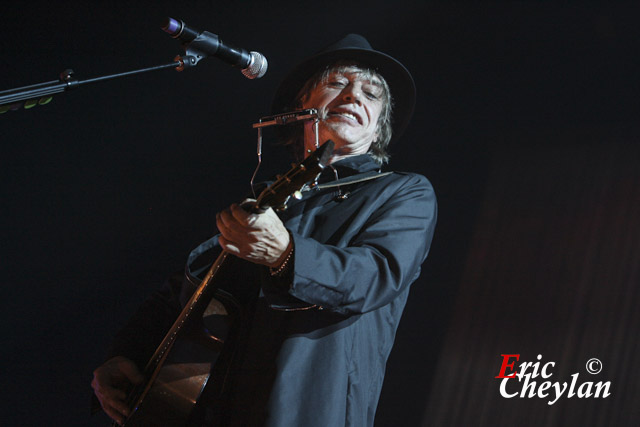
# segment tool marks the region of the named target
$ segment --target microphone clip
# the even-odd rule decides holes
[[[210,50],[212,46],[216,47],[217,52],[218,41],[219,39],[217,35],[206,31],[204,31],[191,41],[184,41],[182,45],[185,51],[185,56],[177,55],[173,60],[180,63],[176,68],[177,71],[183,71],[184,69],[196,66],[201,60],[207,57],[211,54]]]
[[[180,63],[177,68],[179,72],[185,68],[197,65],[199,61],[206,57],[213,56],[241,70],[242,74],[249,79],[261,78],[266,72],[268,65],[266,58],[258,52],[245,50],[224,42],[215,34],[208,31],[199,31],[186,25],[183,21],[171,18],[167,18],[162,28],[167,34],[181,42],[186,54],[183,58],[175,58]]]
[[[204,31],[191,41],[183,43],[183,45],[187,57],[192,57],[189,62],[189,66],[195,66],[200,60],[209,56],[210,55],[215,55],[218,50],[219,44],[219,36],[208,31]]]

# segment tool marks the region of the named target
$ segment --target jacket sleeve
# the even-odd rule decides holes
[[[302,302],[323,307],[343,314],[362,313],[374,310],[389,303],[402,293],[419,276],[421,264],[426,258],[433,236],[437,213],[435,194],[429,182],[423,176],[410,174],[386,201],[371,213],[364,225],[355,234],[346,247],[339,247],[320,243],[312,238],[302,236],[292,233],[294,244],[293,267],[289,273],[289,286],[280,288],[287,292],[290,299],[288,303],[283,303],[286,299],[278,298],[266,291],[266,296],[274,298],[275,308],[297,307]]]

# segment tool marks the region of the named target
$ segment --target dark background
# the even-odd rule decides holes
[[[102,362],[109,339],[149,292],[158,287],[169,273],[181,269],[188,251],[215,232],[214,213],[245,194],[255,163],[255,134],[250,124],[269,113],[270,100],[280,79],[298,61],[350,31],[364,34],[375,48],[394,55],[414,73],[419,98],[412,126],[392,151],[391,169],[421,172],[432,181],[439,197],[439,221],[430,255],[412,292],[389,363],[376,421],[379,426],[418,425],[601,425],[632,426],[640,424],[638,365],[640,254],[640,153],[637,7],[632,3],[621,4],[529,2],[466,4],[407,2],[197,2],[187,6],[164,2],[108,2],[17,3],[2,6],[1,90],[55,79],[62,70],[73,67],[79,80],[169,62],[182,48],[158,28],[168,15],[220,35],[221,39],[264,54],[270,62],[266,77],[252,82],[213,57],[182,73],[166,70],[86,87],[56,96],[50,105],[0,114],[2,206],[0,416],[3,425],[101,425],[88,417],[91,371]],[[521,361],[556,361],[553,381],[569,381],[579,371],[580,381],[611,381],[612,395],[606,399],[561,398],[553,407],[544,399],[505,399],[499,395],[497,373],[504,353],[521,353]],[[262,178],[287,167],[279,147],[266,146]],[[592,378],[583,367],[591,356],[603,361],[603,372]]]

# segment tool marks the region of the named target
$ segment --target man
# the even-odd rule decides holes
[[[220,235],[202,244],[190,255],[183,284],[174,284],[150,298],[117,338],[111,352],[113,357],[94,372],[93,387],[106,413],[120,422],[128,411],[118,384],[141,381],[139,371],[176,315],[180,305],[201,277],[201,264],[207,264],[218,245],[235,256],[224,277],[223,288],[236,295],[244,315],[234,335],[234,348],[224,379],[217,378],[204,392],[194,425],[372,426],[383,379],[385,366],[411,283],[417,279],[432,238],[436,217],[436,203],[432,188],[423,176],[407,173],[381,173],[380,167],[388,158],[385,147],[406,128],[414,106],[415,91],[412,78],[404,66],[386,54],[373,50],[364,37],[349,35],[298,65],[282,83],[274,100],[274,113],[303,108],[319,109],[319,141],[333,140],[336,147],[329,166],[322,172],[318,186],[277,215],[272,209],[262,214],[251,214],[234,204],[215,218]],[[286,136],[300,158],[316,149],[312,125],[308,124]]]

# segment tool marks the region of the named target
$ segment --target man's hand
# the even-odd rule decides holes
[[[139,384],[144,379],[134,362],[122,356],[118,356],[110,359],[94,371],[94,376],[91,385],[103,409],[107,415],[120,424],[124,422],[129,413],[129,408],[125,402],[126,396],[126,390],[132,385]]]
[[[216,219],[217,226],[221,234],[219,241],[222,248],[232,254],[251,262],[272,267],[278,267],[288,253],[290,242],[290,235],[282,222],[271,208],[261,214],[253,214],[249,213],[236,204],[232,204],[229,208],[217,214]]]

